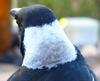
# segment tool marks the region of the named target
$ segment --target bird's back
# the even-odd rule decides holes
[[[84,57],[83,59],[82,54],[81,56],[79,52],[78,57],[75,61],[66,63],[64,64],[60,64],[56,67],[54,67],[50,69],[44,67],[43,69],[38,69],[32,70],[34,69],[28,69],[28,68],[23,66],[12,76],[11,77],[8,81],[96,81],[95,76],[91,70],[89,68],[85,62]]]

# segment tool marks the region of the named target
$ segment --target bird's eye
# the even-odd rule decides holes
[[[17,20],[18,19],[18,15],[15,15],[15,19]]]
[[[16,22],[18,24],[19,30],[22,26],[22,23],[20,19],[17,19]]]
[[[17,19],[16,23],[19,24],[18,20]]]
[[[18,17],[18,15],[15,16],[16,22],[18,25],[19,26],[21,26],[21,17]]]

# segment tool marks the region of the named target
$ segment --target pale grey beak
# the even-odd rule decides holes
[[[22,8],[20,8],[14,8],[12,9],[11,9],[10,13],[14,18],[17,14],[21,9]]]

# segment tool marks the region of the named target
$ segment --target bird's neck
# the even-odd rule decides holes
[[[25,55],[22,66],[26,66],[26,67],[34,69],[39,68],[41,69],[43,66],[50,68],[56,66],[58,64],[74,61],[76,58],[77,57],[76,52],[74,47],[68,39],[57,21],[55,21],[55,22],[49,25],[45,25],[42,27],[30,27],[25,29],[24,36],[24,41],[23,41],[25,48]]]

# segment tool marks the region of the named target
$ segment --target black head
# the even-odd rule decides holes
[[[28,7],[22,8],[20,9],[16,11],[17,10],[12,9],[11,11],[11,15],[14,16],[14,17],[16,20],[19,27],[31,27],[29,26],[33,27],[31,26],[37,26],[41,27],[42,25],[52,23],[56,18],[52,11],[46,7],[42,5],[33,5]]]

